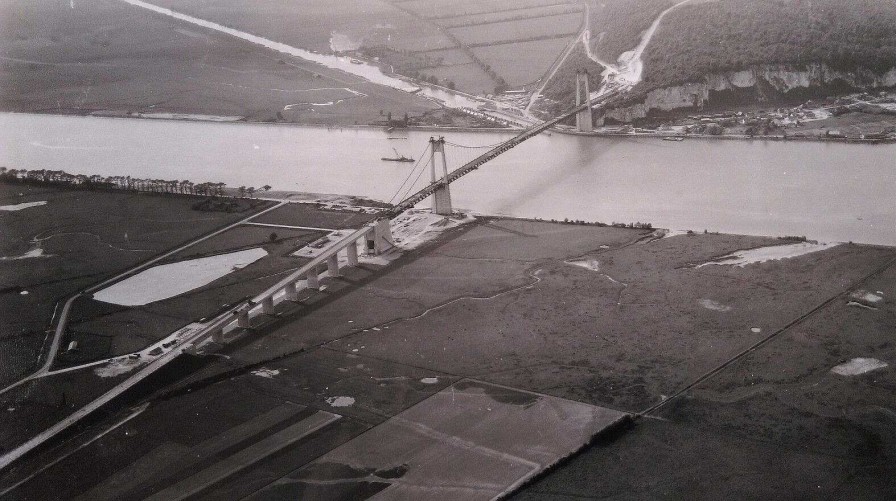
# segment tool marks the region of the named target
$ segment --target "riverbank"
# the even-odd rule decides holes
[[[117,113],[91,112],[79,112],[61,113],[55,111],[36,113],[43,115],[76,116],[119,119],[205,123],[265,125],[287,127],[301,127],[317,129],[356,130],[384,130],[390,132],[415,131],[449,133],[454,132],[486,132],[515,134],[524,129],[509,127],[495,127],[490,124],[478,126],[450,125],[410,125],[406,127],[393,127],[380,123],[359,124],[353,123],[305,122],[306,123],[265,120],[256,121],[240,117],[224,117],[209,115],[197,115],[169,113],[152,116]],[[796,135],[756,135],[738,134],[672,133],[664,131],[646,132],[633,131],[629,132],[596,130],[591,132],[582,132],[563,127],[554,127],[549,132],[573,136],[588,137],[622,138],[695,139],[755,141],[774,141],[865,144],[896,144],[896,137],[869,138],[853,137]],[[10,112],[3,113],[15,113],[27,115],[36,114],[31,112]]]
[[[837,143],[866,144],[896,144],[896,137],[876,138],[839,137],[832,136],[778,135],[717,134],[710,134],[690,133],[684,134],[659,131],[653,132],[631,132],[601,131],[583,132],[558,128],[551,130],[563,134],[586,137],[615,137],[654,138],[666,140],[706,139],[713,140],[770,141]]]
[[[279,121],[272,119],[256,120],[239,116],[225,116],[179,113],[137,114],[132,113],[76,110],[28,111],[0,111],[0,113],[24,115],[62,116],[124,120],[138,120],[158,122],[198,123],[263,125],[287,127],[299,127],[319,129],[354,130],[381,130],[401,132],[406,130],[460,132],[507,132],[512,133],[521,129],[505,126],[494,126],[493,122],[488,122],[478,126],[462,125],[470,121],[457,120],[459,125],[423,125],[417,124],[390,126],[381,120],[375,120],[368,123],[359,123],[355,120],[340,122],[310,122]],[[456,116],[458,112],[448,116]]]

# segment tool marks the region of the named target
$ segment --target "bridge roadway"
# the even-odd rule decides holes
[[[417,204],[433,194],[437,190],[453,182],[503,153],[529,139],[545,131],[590,106],[594,109],[598,109],[607,105],[622,94],[622,90],[616,89],[590,101],[571,109],[555,118],[524,130],[518,135],[499,145],[449,173],[446,178],[430,184],[397,204],[387,213],[389,220],[412,208]]]

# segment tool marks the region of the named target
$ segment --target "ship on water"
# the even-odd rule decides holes
[[[383,161],[406,162],[415,162],[415,159],[400,154],[394,147],[393,150],[395,153],[395,157],[382,157]]]

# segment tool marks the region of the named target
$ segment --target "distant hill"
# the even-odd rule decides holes
[[[624,106],[607,114],[607,118],[625,122],[684,109],[726,108],[759,102],[789,102],[818,97],[896,86],[896,0],[692,0],[588,0],[591,53],[602,62],[624,68],[618,61],[620,55],[637,47],[645,33],[664,11],[674,6],[662,19],[642,55],[643,70],[641,82],[633,88]],[[575,51],[542,93],[551,104],[539,107],[541,111],[571,105],[573,99],[572,74],[579,68],[591,66],[592,75],[600,70],[579,51]]]
[[[814,63],[822,64],[839,71],[869,70],[881,74],[896,67],[896,0],[723,0],[694,2],[679,7],[664,18],[652,41],[644,53],[644,88],[653,88],[697,80],[708,74],[739,70],[758,65],[779,64],[802,66]]]

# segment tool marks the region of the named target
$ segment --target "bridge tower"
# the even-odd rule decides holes
[[[577,70],[576,75],[576,107],[586,103],[590,103],[590,98],[589,75],[587,70]],[[591,132],[593,129],[593,118],[591,105],[576,114],[576,126],[578,131],[583,132]]]
[[[439,215],[452,215],[452,205],[449,185],[447,181],[448,173],[447,164],[444,147],[445,143],[444,136],[437,139],[430,137],[431,152],[430,159],[431,180],[434,185],[437,181],[436,166],[436,154],[438,153],[441,159],[442,171],[442,176],[440,182],[443,184],[437,188],[433,194],[432,203],[432,212]]]

